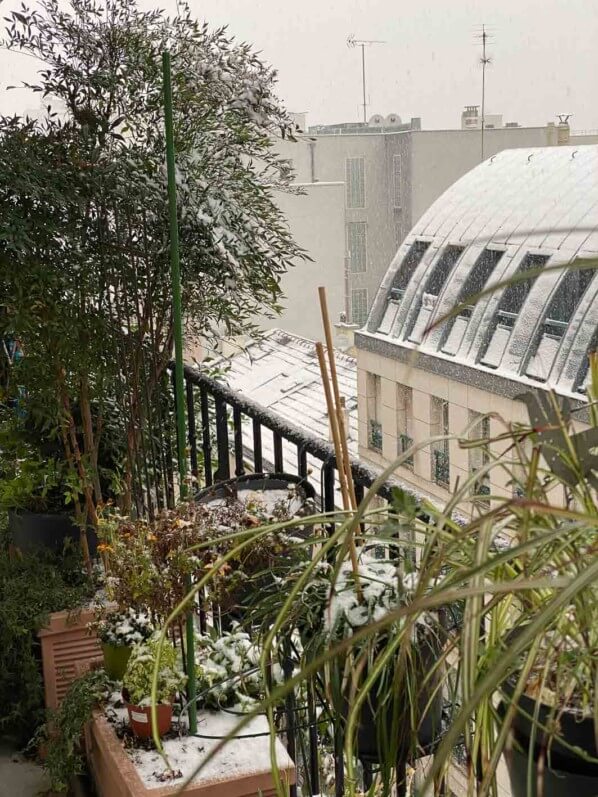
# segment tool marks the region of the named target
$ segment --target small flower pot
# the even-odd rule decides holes
[[[133,731],[137,737],[146,739],[152,737],[151,706],[138,706],[127,703],[127,708],[130,724]],[[173,711],[172,704],[168,703],[162,703],[157,705],[157,728],[159,736],[165,735],[171,729]]]
[[[104,669],[111,680],[122,681],[130,655],[133,647],[125,645],[116,645],[108,643],[102,643],[102,648],[104,663]]]

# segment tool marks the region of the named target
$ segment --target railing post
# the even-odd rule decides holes
[[[233,410],[234,447],[235,453],[235,472],[236,476],[240,476],[244,474],[245,470],[244,466],[243,447],[243,439],[242,418],[240,409],[234,405]]]
[[[211,441],[210,428],[209,407],[208,392],[205,384],[200,384],[200,399],[202,427],[202,450],[204,462],[205,485],[209,486],[213,485]]]
[[[274,469],[276,473],[284,473],[283,452],[282,437],[280,433],[273,431],[274,462]]]
[[[298,445],[297,448],[297,460],[298,474],[302,479],[306,479],[308,474],[307,471],[307,453],[304,446]]]
[[[215,481],[227,481],[230,477],[229,446],[227,410],[225,401],[219,396],[215,396],[215,415],[218,458],[218,468],[215,477]]]
[[[187,379],[185,383],[187,404],[188,438],[190,452],[191,472],[195,480],[197,487],[198,473],[197,440],[195,416],[194,395],[193,386]]]
[[[263,472],[262,444],[261,429],[261,424],[258,418],[253,418],[252,423],[253,431],[254,469],[257,474]]]

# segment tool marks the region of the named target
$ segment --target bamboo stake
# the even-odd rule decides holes
[[[345,471],[342,467],[342,460],[338,422],[337,416],[335,412],[324,351],[321,341],[315,344],[320,368],[321,377],[324,390],[334,446],[337,460],[339,467],[339,480],[343,502],[343,508],[348,511],[351,508],[348,488]]]
[[[338,471],[344,508],[346,510],[350,509],[350,499],[346,476],[342,466],[342,449],[339,438],[338,418],[334,407],[323,346],[321,342],[316,342],[316,348],[331,427],[336,457],[338,465]],[[364,598],[360,583],[357,552],[353,533],[350,531],[349,549],[357,596],[360,601]]]
[[[341,401],[337,375],[330,319],[328,310],[325,286],[320,286],[318,290],[323,324],[326,340],[328,356],[330,367],[330,375],[334,393],[335,413],[337,417],[342,454],[339,463],[339,470],[343,469],[346,477],[352,509],[357,509],[357,503],[349,455],[347,443],[347,433]]]

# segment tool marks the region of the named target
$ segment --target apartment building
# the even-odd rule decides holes
[[[449,188],[417,222],[400,247],[379,287],[366,327],[356,333],[360,457],[382,467],[413,445],[446,435],[462,435],[468,428],[475,437],[489,438],[505,430],[503,422],[528,421],[527,407],[518,397],[532,389],[553,389],[581,409],[579,426],[583,427],[588,352],[598,345],[598,271],[593,267],[582,270],[553,269],[579,259],[598,258],[598,146],[508,149],[486,160]],[[479,449],[463,449],[456,439],[440,439],[420,449],[399,468],[396,475],[419,491],[444,499],[472,473],[483,469],[485,462]],[[477,495],[511,495],[515,488],[500,469],[492,469],[490,480],[483,477],[474,485]],[[538,275],[485,294],[473,304],[466,299],[523,271],[539,271]]]
[[[297,185],[303,190],[303,196],[280,195],[280,203],[298,240],[312,258],[312,263],[303,264],[283,278],[283,288],[287,296],[283,320],[269,321],[266,326],[281,326],[297,334],[312,337],[319,324],[317,302],[310,307],[309,297],[314,295],[319,280],[327,285],[334,321],[342,312],[347,320],[359,327],[364,324],[381,281],[396,252],[414,225],[443,191],[481,162],[481,131],[476,128],[445,130],[422,130],[419,117],[404,123],[396,113],[385,116],[374,115],[368,123],[347,123],[310,127],[306,133],[305,115],[297,115],[298,131],[295,142],[280,142],[279,150],[295,171]],[[506,149],[553,146],[572,140],[568,124],[551,124],[541,127],[498,126],[486,129],[484,135],[484,155],[488,160]],[[580,145],[594,140],[590,135],[575,136],[575,143]]]

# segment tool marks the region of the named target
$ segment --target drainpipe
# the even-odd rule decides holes
[[[315,167],[315,150],[316,140],[311,140],[308,142],[310,149],[310,163],[311,181],[312,183],[316,182]]]
[[[352,319],[350,299],[349,270],[349,256],[350,255],[346,254],[344,260],[344,285],[345,303],[344,301],[345,309],[345,316],[348,323],[352,323],[353,319]]]

